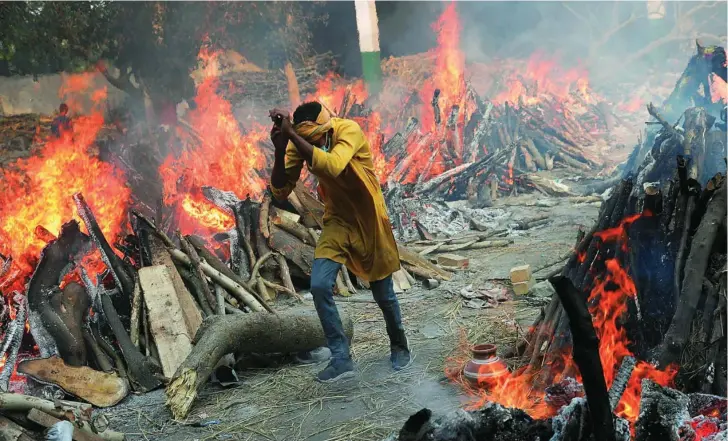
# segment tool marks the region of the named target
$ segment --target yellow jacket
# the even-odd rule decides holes
[[[323,231],[315,251],[315,258],[326,258],[345,265],[356,275],[366,281],[382,280],[400,268],[400,259],[379,182],[374,172],[372,156],[369,144],[362,130],[356,122],[348,119],[332,118],[333,136],[329,153],[315,146],[309,171],[318,177],[319,193],[322,197],[325,207]],[[290,141],[286,149],[285,169],[288,180],[283,188],[270,187],[275,198],[285,200],[295,186],[305,161]]]

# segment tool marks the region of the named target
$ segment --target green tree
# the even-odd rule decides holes
[[[235,49],[243,53],[282,54],[290,59],[304,57],[308,50],[308,23],[315,18],[315,10],[295,2],[0,2],[0,75],[53,73],[61,71],[81,71],[97,66],[112,84],[139,101],[147,97],[156,115],[184,99],[190,99],[194,93],[194,85],[188,73],[197,65],[197,56],[202,45],[209,43],[216,47]]]

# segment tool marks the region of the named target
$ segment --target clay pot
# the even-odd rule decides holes
[[[498,379],[509,375],[509,371],[507,366],[496,354],[497,346],[492,344],[480,344],[474,346],[471,350],[473,358],[465,366],[463,370],[463,376],[476,386],[487,386]]]

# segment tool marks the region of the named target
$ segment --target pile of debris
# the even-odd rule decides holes
[[[426,408],[411,417],[394,440],[453,439],[455,433],[466,434],[456,439],[476,440],[496,436],[500,439],[605,440],[628,440],[632,431],[638,440],[659,439],[725,439],[728,385],[725,336],[728,331],[726,300],[726,237],[726,186],[723,172],[704,179],[704,170],[714,168],[711,159],[715,146],[709,140],[713,121],[703,108],[689,108],[681,118],[682,125],[662,125],[652,150],[634,178],[626,179],[613,189],[590,233],[581,232],[567,264],[550,280],[556,292],[528,332],[506,356],[519,358],[520,367],[505,378],[489,378],[469,387],[485,406],[473,412],[460,412],[434,419]],[[464,382],[456,367],[455,379]]]
[[[143,393],[167,384],[168,404],[175,418],[185,419],[199,390],[216,370],[219,375],[234,375],[230,353],[289,353],[310,350],[326,344],[317,315],[310,310],[276,312],[271,304],[279,293],[301,301],[298,290],[307,288],[323,214],[323,205],[300,184],[290,196],[290,205],[274,205],[269,194],[260,202],[236,199],[234,195],[209,188],[204,190],[209,199],[235,217],[235,228],[206,239],[193,235],[169,234],[149,217],[134,209],[129,214],[132,233],[118,239],[113,245],[105,238],[93,212],[80,193],[72,198],[88,233],[83,233],[77,220],[65,223],[57,237],[40,229],[47,243],[27,284],[27,293],[13,292],[12,301],[3,305],[2,368],[0,389],[14,391],[0,398],[0,413],[18,423],[40,412],[43,422],[56,418],[72,420],[78,430],[100,431],[93,424],[89,406],[74,402],[57,401],[67,394],[98,407],[114,406],[130,392]],[[411,286],[417,278],[447,281],[451,275],[415,252],[400,246],[402,269],[394,275],[395,290],[400,292]],[[349,295],[367,284],[352,277],[344,267],[335,283],[339,294]],[[3,256],[0,273],[1,286],[18,286],[11,256]],[[343,318],[350,336],[353,331],[351,319]]]

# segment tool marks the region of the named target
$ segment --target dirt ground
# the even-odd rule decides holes
[[[512,298],[495,308],[477,310],[464,307],[459,292],[465,286],[482,287],[485,282],[506,284],[510,268],[520,264],[529,264],[534,268],[553,262],[573,247],[579,226],[589,228],[599,212],[596,204],[573,205],[566,199],[551,199],[559,203],[551,207],[527,206],[542,197],[536,194],[497,200],[495,206],[508,210],[512,221],[548,212],[551,222],[547,225],[512,235],[515,243],[505,248],[457,252],[470,258],[470,267],[436,289],[428,290],[418,286],[400,295],[401,308],[415,357],[413,365],[405,371],[394,373],[390,368],[388,342],[379,310],[367,291],[361,292],[347,300],[339,297],[337,304],[354,318],[355,328],[352,350],[358,371],[357,378],[339,385],[320,385],[313,380],[314,373],[325,366],[299,366],[288,357],[259,357],[242,360],[239,372],[240,384],[226,389],[211,384],[206,388],[186,423],[173,422],[164,405],[163,390],[140,396],[129,397],[119,405],[105,411],[113,429],[125,432],[130,440],[184,441],[189,440],[273,440],[287,441],[380,440],[400,428],[409,416],[425,406],[437,413],[446,412],[468,403],[468,397],[458,385],[451,382],[443,375],[446,359],[464,346],[463,336],[470,343],[496,343],[502,351],[529,327],[540,308],[528,296]],[[314,308],[309,299],[304,306]],[[548,269],[536,274],[543,277]]]

